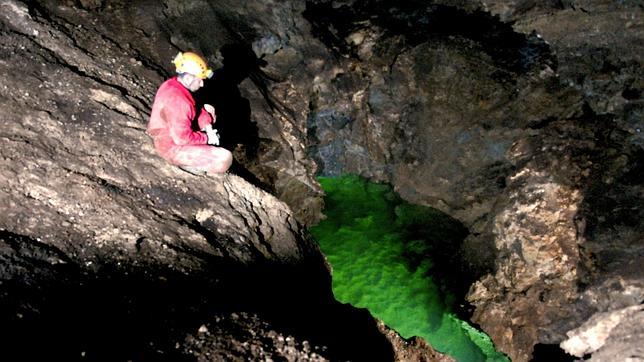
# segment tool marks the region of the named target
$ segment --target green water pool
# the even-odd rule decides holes
[[[432,276],[431,244],[423,235],[432,232],[432,224],[441,222],[440,213],[433,209],[405,203],[392,190],[388,185],[372,183],[356,176],[318,179],[326,192],[325,203],[325,213],[328,218],[310,229],[333,268],[333,291],[336,298],[341,302],[368,309],[372,314],[404,337],[420,336],[426,340],[436,349],[453,357],[459,362],[480,361],[509,361],[507,357],[495,350],[489,337],[464,321],[458,319],[452,312],[452,298]],[[440,225],[441,232],[449,233],[451,228]],[[442,236],[434,233],[433,238]]]

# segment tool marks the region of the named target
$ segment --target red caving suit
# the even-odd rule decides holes
[[[195,116],[195,102],[189,90],[181,84],[175,76],[162,84],[156,93],[147,129],[147,133],[154,139],[155,148],[162,157],[172,164],[200,169],[210,172],[225,172],[230,165],[227,159],[230,155],[229,151],[219,147],[215,147],[207,144],[208,137],[205,133],[192,131],[191,124]],[[203,108],[197,121],[200,130],[213,122],[213,117]]]

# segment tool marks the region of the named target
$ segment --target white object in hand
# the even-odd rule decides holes
[[[208,139],[207,143],[210,145],[218,146],[219,144],[219,138],[218,131],[210,126],[210,125],[205,128],[205,129]]]

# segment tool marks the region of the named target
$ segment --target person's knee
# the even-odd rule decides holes
[[[233,156],[231,152],[225,149],[221,149],[226,152],[223,153],[223,159],[222,163],[225,165],[226,171],[232,164],[233,160]]]
[[[223,173],[227,171],[230,167],[232,165],[233,157],[232,153],[226,149],[217,147],[214,152],[214,161],[210,170],[210,172],[219,173]]]

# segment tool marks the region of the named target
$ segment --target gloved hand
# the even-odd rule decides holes
[[[219,146],[219,135],[217,130],[212,127],[212,125],[207,125],[203,130],[206,134],[208,138],[207,143],[207,144],[215,146]]]

